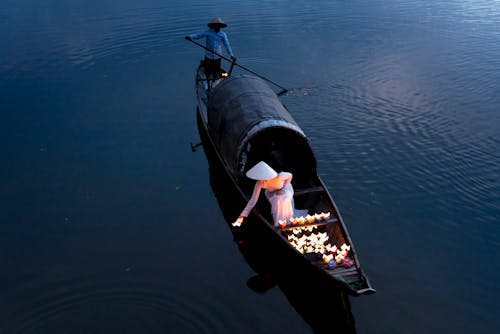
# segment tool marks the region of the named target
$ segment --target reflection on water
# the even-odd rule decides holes
[[[0,332],[74,332],[73,324],[81,324],[88,332],[139,331],[160,332],[186,327],[190,331],[241,332],[283,331],[301,333],[317,323],[306,316],[281,282],[262,298],[240,284],[252,274],[231,239],[209,185],[206,159],[201,152],[193,154],[188,143],[198,141],[194,113],[194,70],[204,52],[183,40],[185,33],[201,30],[212,17],[220,16],[230,25],[227,29],[235,54],[240,62],[292,91],[282,99],[312,142],[319,163],[318,170],[339,207],[363,261],[363,267],[380,293],[368,298],[350,299],[358,332],[424,333],[429,332],[490,333],[500,326],[496,311],[500,308],[496,283],[500,280],[499,257],[500,171],[500,85],[500,9],[497,2],[484,0],[472,1],[327,1],[301,2],[279,1],[238,2],[223,0],[215,4],[198,1],[65,1],[4,0],[0,4],[0,182],[0,266]],[[120,322],[120,315],[133,313],[128,322]]]

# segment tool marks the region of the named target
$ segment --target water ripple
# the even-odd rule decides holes
[[[165,319],[159,322],[157,331],[161,332],[165,330],[165,325],[174,327],[183,332],[207,332],[212,333],[223,332],[223,328],[232,326],[218,316],[219,311],[215,305],[208,305],[190,291],[171,286],[165,282],[143,281],[139,280],[127,282],[105,281],[101,279],[97,282],[91,283],[79,277],[74,278],[52,282],[50,285],[40,286],[40,282],[35,286],[26,287],[30,291],[43,291],[43,295],[38,297],[12,317],[15,321],[5,330],[10,333],[34,333],[47,326],[56,325],[67,327],[72,325],[64,323],[64,319],[72,313],[83,311],[80,316],[84,318],[92,310],[105,308],[110,312],[105,315],[112,318],[113,326],[118,326],[122,323],[127,323],[130,319],[114,320],[113,308],[117,307],[128,311],[135,309],[139,315],[141,310],[150,316],[152,314],[157,314],[156,319]],[[135,323],[140,323],[144,320],[139,317]],[[91,323],[91,319],[77,320],[82,323],[87,320]],[[106,322],[101,325],[105,326]]]
[[[16,41],[10,44],[8,56],[0,61],[0,71],[5,73],[9,76],[18,76],[31,77],[56,73],[62,66],[74,66],[78,68],[86,68],[93,65],[100,59],[110,57],[116,57],[123,62],[138,61],[154,52],[161,50],[171,51],[183,42],[182,37],[192,29],[192,19],[188,16],[171,16],[172,6],[151,7],[123,9],[109,14],[97,14],[93,16],[85,15],[75,8],[71,15],[75,19],[70,22],[56,22],[45,19],[46,12],[40,13],[36,19],[41,23],[37,26],[25,25],[15,33],[22,34],[24,38],[11,37]],[[12,18],[13,24],[17,21]]]
[[[498,135],[485,130],[485,121],[474,117],[472,123],[484,130],[479,133],[458,119],[468,118],[468,114],[458,115],[446,111],[451,103],[443,98],[436,98],[432,92],[423,91],[416,93],[410,88],[396,85],[391,77],[383,73],[393,72],[390,65],[385,70],[383,65],[391,61],[384,61],[378,71],[367,71],[375,74],[371,77],[365,75],[362,84],[337,84],[320,87],[301,101],[298,97],[290,96],[286,98],[292,110],[299,110],[297,118],[315,145],[320,165],[326,175],[334,173],[347,188],[350,180],[357,180],[356,189],[367,192],[382,191],[388,193],[407,194],[415,200],[426,202],[426,198],[436,198],[433,204],[440,207],[450,227],[458,229],[457,220],[464,224],[473,216],[475,222],[486,224],[492,228],[496,220],[490,213],[499,211],[500,200],[491,201],[491,193],[498,193],[499,188],[496,176],[499,170]],[[456,207],[469,207],[469,216],[456,217]]]

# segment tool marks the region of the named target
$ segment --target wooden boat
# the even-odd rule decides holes
[[[234,227],[228,222],[234,233],[249,226],[258,226],[266,236],[274,238],[274,242],[282,246],[285,255],[297,262],[311,268],[324,279],[330,281],[347,293],[355,296],[374,293],[367,276],[363,273],[357,254],[338,210],[327,189],[317,173],[315,156],[308,139],[272,89],[261,78],[251,75],[229,75],[218,80],[208,92],[202,61],[196,72],[197,122],[205,153],[215,156],[227,174],[229,182],[227,186],[234,187],[241,200],[238,210],[242,210],[245,204],[251,196],[255,182],[244,175],[246,171],[260,161],[265,161],[277,171],[285,171],[293,173],[294,200],[296,208],[307,210],[310,216],[317,214],[315,219],[311,222],[288,224],[284,227],[274,227],[269,202],[261,195],[257,204],[241,227]],[[334,258],[329,260],[323,255],[339,255],[342,244],[350,247],[346,259],[337,262]],[[325,254],[320,253],[322,248]],[[335,246],[337,251],[331,249]]]
[[[297,261],[296,257],[282,241],[280,236],[274,233],[269,233],[267,224],[259,224],[259,221],[250,221],[241,228],[233,231],[236,243],[241,254],[254,273],[247,281],[247,287],[257,293],[262,294],[274,289],[279,289],[298,314],[311,328],[313,333],[356,333],[355,320],[351,308],[351,304],[347,294],[329,279],[327,275],[318,275],[318,270],[307,261]],[[237,188],[229,185],[233,184],[216,154],[207,150],[207,158],[210,184],[224,218],[230,223],[241,211],[241,206],[245,205]]]

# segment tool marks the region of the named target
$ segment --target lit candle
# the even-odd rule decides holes
[[[340,254],[339,254],[336,256],[335,257],[336,262],[340,264],[344,259],[344,258],[345,257]]]
[[[324,255],[323,258],[324,262],[328,263],[329,262],[333,259],[333,255],[329,254],[331,255]]]
[[[306,215],[305,219],[306,219],[308,223],[313,223],[315,219],[314,216],[312,216],[308,214],[309,215]]]
[[[330,216],[330,212],[326,212],[325,214],[325,212],[321,212],[321,214],[320,215],[322,220],[327,220]]]
[[[285,220],[279,220],[278,222],[280,227],[283,228],[285,228],[287,224],[287,221]]]

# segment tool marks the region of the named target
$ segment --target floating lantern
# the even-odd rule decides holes
[[[321,215],[321,219],[325,220],[329,219],[330,215],[330,212],[326,212],[326,213],[323,212],[319,215]]]
[[[350,246],[349,246],[344,243],[341,247],[342,250],[346,250],[349,251],[350,250]]]
[[[344,243],[338,251],[338,253],[344,256],[345,257],[346,257],[350,249],[350,246],[349,246]]]
[[[323,258],[324,262],[327,263],[333,260],[333,255],[329,254],[331,255],[324,255]]]

